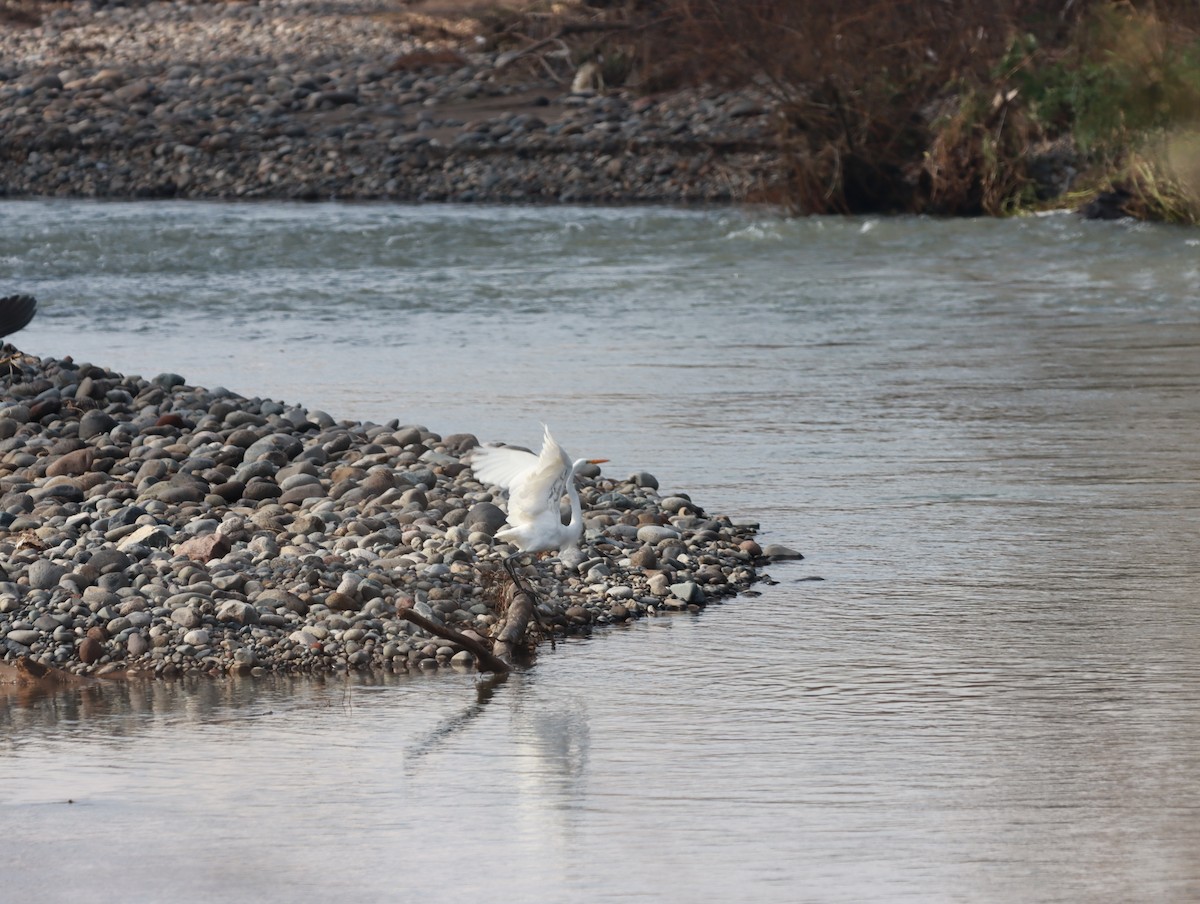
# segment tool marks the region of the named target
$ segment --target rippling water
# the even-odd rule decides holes
[[[752,211],[0,202],[0,292],[32,291],[43,310],[18,343],[31,353],[75,356],[131,373],[180,372],[194,383],[301,402],[339,416],[408,422],[531,444],[545,419],[572,453],[608,456],[616,472],[645,469],[714,510],[762,520],[765,539],[801,547],[808,560],[774,567],[761,595],[567,644],[487,695],[466,676],[121,686],[33,700],[0,699],[0,799],[18,831],[0,850],[6,889],[47,900],[74,898],[84,884],[142,901],[461,898],[482,893],[512,901],[1189,902],[1200,898],[1200,615],[1200,242],[1193,231],[1050,217],[1011,222],[831,219],[783,221]]]

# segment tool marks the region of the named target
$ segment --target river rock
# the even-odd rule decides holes
[[[15,629],[7,632],[6,639],[18,644],[25,646],[31,646],[40,638],[41,634],[39,631],[31,629]]]
[[[153,485],[141,494],[141,498],[157,500],[169,504],[178,504],[203,501],[208,491],[208,487],[196,481],[185,479],[174,478],[167,482],[161,482]],[[140,541],[134,541],[157,548],[161,545],[157,539],[151,543],[147,543]]]
[[[656,490],[660,487],[657,480],[652,474],[643,471],[636,472],[627,479],[636,486]]]
[[[669,589],[672,595],[683,602],[692,604],[703,605],[706,600],[705,595],[702,589],[697,583],[690,581],[671,584]]]
[[[175,551],[176,555],[181,555],[198,562],[207,562],[213,559],[222,558],[230,552],[232,547],[228,539],[218,532],[203,536],[193,537],[179,544]]]
[[[65,568],[47,560],[37,560],[29,566],[28,574],[29,586],[33,589],[50,589],[58,585],[60,580],[66,572]]]
[[[305,484],[282,490],[279,499],[279,504],[298,504],[313,498],[320,498],[326,495],[325,489],[318,484]]]
[[[198,626],[202,623],[202,618],[197,609],[191,606],[182,606],[171,612],[171,620],[177,624],[184,628],[194,628]]]
[[[103,656],[104,652],[103,644],[95,638],[90,636],[84,638],[80,643],[78,647],[77,652],[80,661],[86,664],[91,664],[96,662]]]
[[[654,549],[651,545],[646,545],[639,548],[629,555],[630,566],[650,570],[658,568],[658,557]]]
[[[83,474],[90,470],[96,458],[96,451],[91,448],[83,448],[62,455],[48,465],[46,469],[46,477],[69,475],[73,476]]]
[[[800,552],[781,544],[769,544],[762,549],[762,554],[767,558],[773,561],[802,560],[804,557]]]
[[[739,549],[746,553],[753,558],[757,558],[763,556],[763,551],[757,542],[751,539],[747,539],[739,543]]]
[[[93,551],[87,563],[97,569],[99,573],[103,574],[126,570],[131,566],[132,562],[129,556],[114,547],[102,547]]]
[[[479,502],[470,508],[464,523],[469,529],[481,531],[491,536],[502,526],[507,522],[507,514],[492,502]]]
[[[89,440],[97,436],[108,432],[116,426],[117,422],[114,418],[105,412],[95,410],[84,413],[79,421],[78,435],[81,440]]]
[[[135,546],[139,546],[157,549],[168,546],[171,538],[169,532],[163,527],[159,525],[143,525],[127,536],[118,543],[117,549],[122,552],[127,552]]]
[[[637,539],[644,544],[656,545],[665,540],[679,539],[681,535],[677,529],[666,525],[648,524],[638,528]]]
[[[201,628],[197,628],[186,632],[183,638],[184,643],[196,646],[206,646],[210,641],[210,637],[209,632]]]
[[[259,620],[258,610],[254,606],[239,600],[228,600],[220,605],[216,613],[217,620],[223,622],[231,622],[243,625],[257,624]]]

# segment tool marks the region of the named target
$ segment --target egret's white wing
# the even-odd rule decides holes
[[[525,473],[531,471],[539,462],[539,457],[525,450],[507,447],[485,446],[474,450],[471,457],[470,466],[481,482],[507,489],[511,488]]]
[[[554,524],[561,524],[559,509],[560,500],[567,491],[567,481],[570,477],[572,468],[571,461],[546,428],[541,451],[534,466],[509,485],[509,524],[552,518]]]

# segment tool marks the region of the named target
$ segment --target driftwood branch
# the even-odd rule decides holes
[[[504,623],[495,636],[494,653],[507,661],[511,661],[514,650],[521,644],[530,621],[535,617],[534,603],[530,594],[513,586],[511,591],[512,597],[507,609]]]
[[[430,633],[455,643],[474,654],[478,662],[488,670],[500,673],[506,673],[511,670],[509,664],[497,656],[483,644],[476,640],[452,629],[431,620],[409,608],[399,610],[398,616],[424,629]]]

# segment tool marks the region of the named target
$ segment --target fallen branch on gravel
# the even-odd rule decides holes
[[[488,671],[503,673],[510,671],[509,664],[497,656],[482,643],[466,635],[426,618],[409,607],[398,610],[398,616],[437,636],[455,643],[475,655],[479,663]]]

